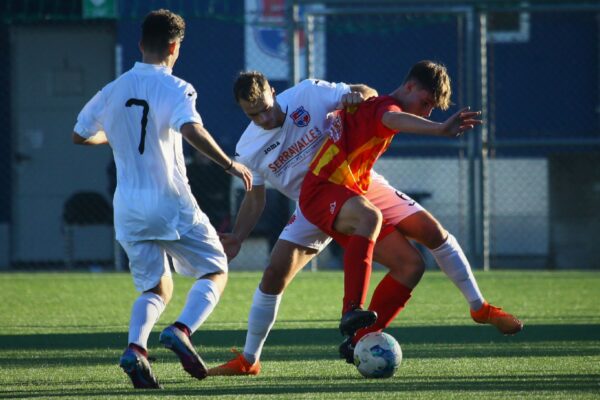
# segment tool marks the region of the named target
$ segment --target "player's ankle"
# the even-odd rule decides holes
[[[140,353],[145,357],[147,358],[148,357],[148,353],[146,349],[139,345],[135,343],[130,343],[128,346],[128,348],[130,348]]]
[[[244,352],[243,351],[242,355],[247,362],[251,365],[255,364],[257,362],[257,358],[255,355]]]
[[[484,307],[486,303],[485,300],[475,300],[469,302],[470,308],[473,312],[478,312]]]
[[[191,331],[189,327],[188,327],[184,324],[180,322],[175,322],[173,325],[180,330],[189,337],[191,337]]]

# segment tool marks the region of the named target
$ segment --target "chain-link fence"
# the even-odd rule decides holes
[[[318,6],[307,12],[306,27],[312,29],[305,34],[308,39],[306,72],[311,76],[315,70],[323,70],[327,79],[364,82],[375,88],[382,94],[389,93],[399,87],[412,64],[423,59],[442,61],[446,65],[453,81],[453,101],[459,104],[467,104],[469,86],[465,78],[467,58],[467,9],[463,7],[410,7],[389,3],[384,6],[367,6],[358,2],[346,5],[338,3],[325,8]],[[469,251],[469,198],[472,187],[469,180],[469,142],[467,138],[455,140],[420,138],[408,134],[395,137],[391,148],[377,164],[376,170],[384,175],[394,187],[408,194],[418,201],[444,224]],[[439,120],[443,119],[443,113],[434,112],[431,118]],[[429,265],[434,265],[428,251],[423,251]],[[319,43],[325,44],[325,48],[319,47]],[[312,39],[325,36],[319,40]]]
[[[566,3],[551,7],[514,8],[500,11],[512,14],[518,36],[509,43],[498,34],[494,36],[493,12],[480,13],[482,31],[487,33],[485,74],[488,123],[487,137],[483,145],[483,158],[489,160],[487,172],[483,177],[485,186],[484,212],[489,222],[489,252],[492,265],[513,264],[517,266],[541,265],[550,268],[599,268],[600,249],[593,244],[600,230],[600,104],[599,80],[600,68],[599,35],[600,17],[598,3],[593,6]]]
[[[600,230],[600,92],[599,7],[596,2],[525,1],[477,2],[339,1],[280,0],[115,2],[7,0],[1,7],[0,50],[8,56],[0,75],[0,116],[2,131],[0,143],[0,267],[123,267],[126,261],[114,245],[110,204],[115,183],[110,149],[74,148],[69,139],[78,111],[97,90],[138,61],[139,24],[149,10],[164,7],[184,15],[187,24],[186,35],[174,73],[193,84],[199,93],[197,106],[208,129],[230,155],[248,121],[233,100],[231,87],[238,70],[257,69],[267,74],[278,92],[306,76],[353,83],[366,83],[385,94],[398,87],[411,64],[424,58],[444,62],[453,80],[453,103],[483,110],[485,127],[459,140],[426,139],[400,134],[376,168],[396,187],[417,199],[455,235],[476,267],[599,268],[600,251],[593,240]],[[243,194],[238,181],[186,148],[188,175],[193,194],[218,230],[230,230]],[[270,248],[287,220],[291,205],[284,197],[269,188],[265,214],[231,268],[263,268],[266,264]],[[317,260],[321,268],[339,264],[339,249],[332,248]],[[433,112],[432,119],[443,120],[449,113]]]
[[[404,136],[396,138],[392,149],[377,167],[400,190],[427,195],[422,202],[459,240],[476,265],[485,267],[574,268],[598,267],[599,252],[592,237],[600,231],[600,192],[598,188],[600,174],[599,5],[592,2],[433,2],[381,1],[377,2],[339,1],[322,2],[298,0],[297,4],[312,8],[295,21],[308,39],[308,62],[304,67],[310,76],[316,70],[325,70],[327,79],[364,80],[386,93],[398,86],[411,64],[420,59],[431,59],[445,63],[453,79],[454,101],[458,106],[469,105],[483,111],[485,123],[481,130],[460,141],[423,140]],[[438,120],[448,115],[434,114],[433,118]],[[310,40],[321,35],[327,39]]]

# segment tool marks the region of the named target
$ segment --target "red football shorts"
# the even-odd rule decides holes
[[[334,223],[340,210],[345,202],[351,198],[360,195],[343,186],[335,184],[316,176],[309,172],[305,177],[302,186],[299,201],[300,208],[307,220],[329,235],[339,244],[344,248],[350,236],[337,232],[333,229]],[[384,222],[377,240],[381,240],[395,229],[394,225],[389,225]]]

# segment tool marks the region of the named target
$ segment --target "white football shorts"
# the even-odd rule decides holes
[[[424,209],[420,204],[404,193],[394,189],[382,175],[372,172],[372,181],[368,191],[364,196],[381,211],[384,219],[384,223],[390,225],[396,225],[405,218]],[[297,203],[296,209],[285,227],[280,234],[279,239],[288,241],[298,245],[320,251],[324,249],[331,240],[331,238],[317,227],[308,221],[301,212]]]
[[[143,292],[151,289],[158,285],[162,276],[171,276],[171,272],[167,258],[167,255],[171,256],[175,271],[181,275],[198,278],[210,273],[228,272],[227,259],[222,245],[214,227],[210,224],[207,217],[203,214],[201,223],[196,225],[189,231],[182,235],[179,240],[167,241],[169,240],[119,241],[129,258],[129,265],[135,286],[138,291]]]
[[[397,225],[400,221],[417,212],[425,210],[419,203],[404,193],[391,186],[385,178],[373,171],[372,174],[372,181],[368,191],[364,196],[381,211],[384,219],[384,224],[391,225]]]

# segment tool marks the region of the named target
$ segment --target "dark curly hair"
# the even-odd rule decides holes
[[[163,55],[168,51],[169,44],[178,39],[183,40],[185,29],[185,23],[182,17],[166,9],[160,9],[149,13],[145,18],[142,24],[142,36],[141,43],[145,51],[158,54]]]

